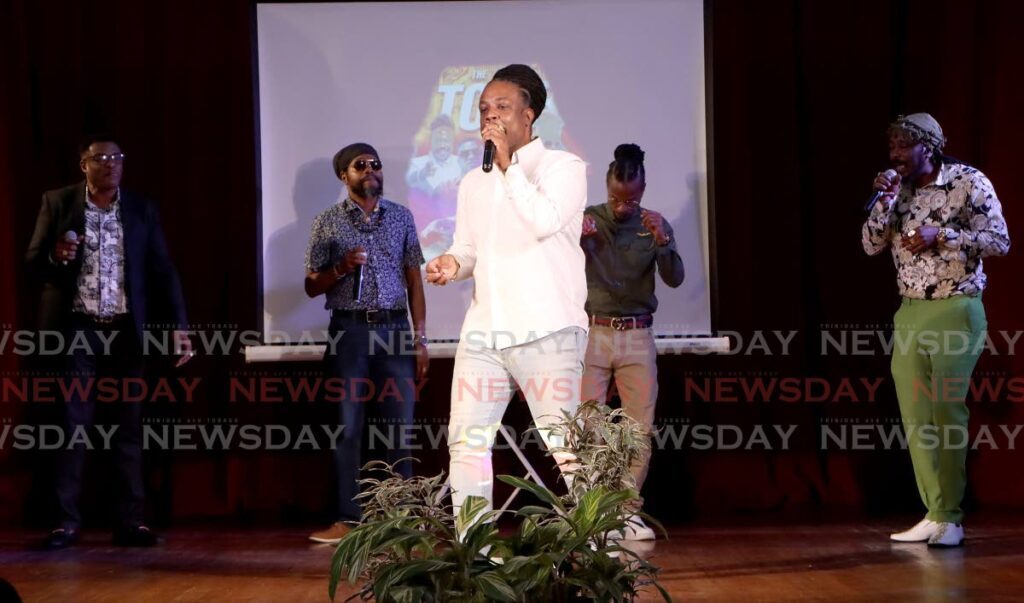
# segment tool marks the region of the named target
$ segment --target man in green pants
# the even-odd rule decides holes
[[[970,378],[983,346],[987,324],[981,296],[987,282],[981,258],[1007,254],[1010,243],[1001,205],[988,178],[978,170],[942,154],[945,138],[937,121],[925,112],[899,117],[888,129],[889,153],[893,168],[877,175],[873,188],[880,193],[863,228],[862,240],[865,251],[872,256],[891,246],[902,303],[894,318],[894,344],[891,368],[919,492],[928,512],[923,520],[908,530],[890,535],[894,542],[925,542],[934,547],[960,547],[964,538],[961,504],[966,484],[966,430],[969,414],[965,400]]]

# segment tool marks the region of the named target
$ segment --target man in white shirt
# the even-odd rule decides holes
[[[579,402],[588,321],[584,308],[587,295],[584,255],[579,245],[586,194],[586,166],[580,158],[568,152],[547,150],[533,134],[533,125],[546,103],[546,91],[540,77],[527,65],[510,65],[498,71],[480,96],[481,137],[495,145],[494,170],[474,169],[465,176],[459,186],[454,243],[447,253],[427,263],[427,280],[435,285],[475,277],[473,298],[462,329],[454,367],[449,438],[451,484],[456,511],[469,494],[492,500],[491,450],[506,407],[517,385],[523,392],[540,433],[548,448],[562,446],[562,439],[548,428],[566,412],[574,412]],[[555,454],[560,466],[572,460],[571,456]]]

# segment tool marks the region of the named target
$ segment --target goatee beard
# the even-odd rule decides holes
[[[382,183],[379,184],[375,182],[362,182],[362,194],[364,198],[374,198],[379,197],[382,193]]]

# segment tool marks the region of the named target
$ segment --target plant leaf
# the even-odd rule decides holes
[[[514,603],[516,600],[516,593],[508,583],[495,571],[491,571],[480,574],[476,577],[481,589],[490,601],[500,601],[508,603]]]
[[[529,492],[550,505],[562,511],[565,511],[563,504],[556,495],[546,488],[532,481],[509,475],[499,475],[498,479],[515,487]]]
[[[456,529],[459,534],[465,534],[472,525],[479,521],[480,517],[484,514],[489,504],[487,500],[482,497],[476,496],[468,496],[463,502],[456,520]]]

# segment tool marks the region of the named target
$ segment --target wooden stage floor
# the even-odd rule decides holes
[[[661,581],[677,601],[754,602],[809,601],[901,601],[1024,601],[1024,520],[1012,524],[981,518],[967,525],[968,542],[963,549],[931,550],[922,545],[893,545],[887,539],[887,532],[904,527],[904,522],[777,523],[773,525],[689,524],[670,528],[670,539],[638,545],[662,570]],[[25,602],[177,602],[194,601],[325,602],[331,548],[305,541],[306,530],[221,528],[206,526],[165,530],[166,544],[146,551],[110,547],[108,533],[85,532],[82,544],[56,553],[31,550],[28,545],[40,535],[21,530],[0,532],[0,576],[14,584]]]

